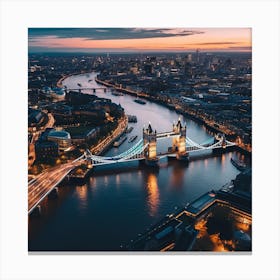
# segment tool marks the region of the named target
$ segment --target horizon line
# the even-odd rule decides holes
[[[58,50],[54,51],[50,51],[44,50],[46,51],[28,51],[28,54],[32,54],[55,53],[63,53],[67,54],[76,53],[95,54],[124,54],[147,53],[196,53],[196,50],[186,51],[165,50],[163,51],[146,51],[148,50],[140,51],[81,51],[60,51]],[[203,50],[199,50],[199,53],[213,53],[211,52],[220,53],[252,53],[252,50],[213,50],[209,51]]]

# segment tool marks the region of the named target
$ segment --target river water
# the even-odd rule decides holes
[[[188,166],[176,161],[160,160],[160,169],[152,169],[141,165],[137,162],[123,163],[117,166],[98,167],[83,186],[66,184],[60,187],[58,198],[44,201],[42,205],[42,215],[38,218],[29,218],[29,251],[111,251],[120,250],[122,246],[128,243],[167,214],[171,213],[209,190],[218,189],[228,182],[236,177],[239,172],[230,162],[230,158],[243,156],[236,152],[230,152],[220,155],[215,155],[210,151],[191,154]],[[127,139],[119,148],[112,148],[104,155],[116,155],[132,147],[142,136],[143,126],[150,124],[159,132],[172,131],[172,123],[180,117],[182,122],[187,124],[187,136],[199,144],[213,136],[204,127],[162,106],[149,101],[144,105],[134,102],[135,97],[129,95],[113,96],[110,91],[96,90],[96,96],[107,98],[122,106],[127,114],[136,115],[139,122],[128,125],[134,128],[127,136],[138,135],[137,140],[129,144]],[[100,87],[94,80],[96,73],[68,77],[62,83],[69,88],[78,88],[77,83],[79,83],[84,87]],[[157,146],[158,152],[164,152],[171,144],[171,139],[158,140]],[[83,92],[93,94],[91,90]]]

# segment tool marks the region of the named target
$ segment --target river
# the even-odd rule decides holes
[[[236,177],[239,172],[230,162],[230,158],[243,156],[238,152],[230,152],[220,155],[213,155],[210,150],[199,154],[191,154],[190,161],[188,165],[175,161],[161,160],[159,170],[154,170],[138,164],[137,162],[125,163],[115,166],[98,167],[83,186],[66,184],[59,188],[59,195],[57,199],[45,200],[42,205],[42,215],[38,218],[29,218],[29,251],[111,251],[120,250],[121,246],[128,243],[167,214],[193,200],[207,191],[219,188]],[[144,105],[134,102],[135,97],[129,95],[117,96],[112,95],[110,91],[96,90],[96,96],[110,99],[124,108],[126,114],[137,115],[138,123],[128,124],[134,128],[128,136],[137,135],[137,140],[129,144],[127,139],[119,148],[112,148],[104,155],[116,155],[126,150],[142,138],[143,126],[150,124],[159,132],[172,130],[172,123],[180,117],[182,122],[187,124],[187,136],[196,142],[201,143],[213,136],[204,127],[158,104],[149,101]],[[70,76],[61,83],[69,88],[77,88],[77,82],[84,87],[100,87],[95,81],[96,73]],[[158,140],[158,152],[166,151],[171,144],[171,139]],[[91,90],[85,93],[93,94]]]

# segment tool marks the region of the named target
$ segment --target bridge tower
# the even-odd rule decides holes
[[[225,152],[226,148],[227,147],[225,134],[221,133],[217,133],[214,138],[214,143],[218,143],[219,142],[221,143],[221,147],[213,149],[212,152],[216,154],[219,154]]]
[[[226,138],[224,133],[219,133],[215,136],[214,141],[216,143],[220,141],[221,141],[221,146],[223,149],[226,148]]]
[[[178,136],[173,138],[173,150],[176,151],[176,158],[179,160],[183,160],[185,161],[189,159],[189,155],[187,151],[186,150],[186,126],[187,125],[183,126],[180,119],[179,117],[177,124],[173,124],[173,132],[178,134]]]
[[[86,164],[89,169],[91,169],[93,166],[93,162],[91,156],[92,158],[92,154],[89,149],[86,149],[85,153],[84,151],[84,159]]]
[[[153,130],[150,123],[147,129],[143,128],[143,135],[144,147],[147,143],[148,144],[147,148],[144,151],[145,163],[150,166],[157,166],[158,162],[157,151],[157,134],[156,130]]]

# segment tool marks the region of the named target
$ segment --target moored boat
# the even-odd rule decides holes
[[[128,122],[135,123],[137,122],[137,117],[134,115],[127,115],[128,119]]]
[[[134,102],[138,103],[139,104],[144,105],[147,103],[144,101],[139,99],[135,99]]]
[[[134,141],[135,141],[138,136],[137,135],[133,135],[135,136],[130,137],[128,141],[130,143]]]
[[[129,127],[126,132],[126,133],[130,133],[134,128],[135,127]]]
[[[123,136],[121,137],[113,143],[114,148],[115,147],[119,147],[127,138],[127,136]]]
[[[111,94],[115,96],[123,96],[123,93],[119,92],[115,92],[113,90]]]
[[[235,159],[231,158],[231,162],[238,170],[243,171],[246,169],[246,164],[243,162],[237,159]]]

